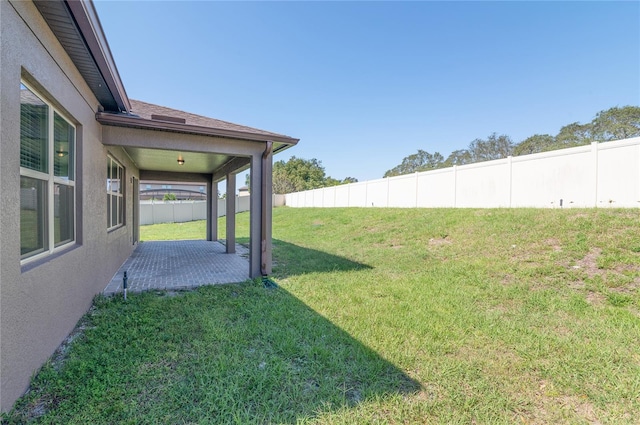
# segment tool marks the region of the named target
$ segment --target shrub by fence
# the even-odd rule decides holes
[[[554,151],[459,166],[400,176],[287,194],[286,205],[292,207],[467,207],[483,208],[504,207],[640,207],[640,137],[617,141],[600,143]]]

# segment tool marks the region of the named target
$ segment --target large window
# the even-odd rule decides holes
[[[20,218],[21,258],[25,259],[43,256],[75,241],[75,178],[74,174],[75,148],[75,127],[57,110],[26,83],[21,82],[20,145]]]
[[[123,166],[119,164],[116,160],[109,156],[107,158],[107,228],[110,229],[115,228],[124,224],[124,199],[123,192],[124,170]]]

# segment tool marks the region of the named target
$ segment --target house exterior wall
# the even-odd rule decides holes
[[[99,293],[132,251],[133,225],[132,206],[133,198],[131,178],[140,174],[120,147],[105,147],[102,143],[102,128],[95,118],[99,103],[32,2],[2,1],[0,5],[0,61],[2,65],[0,75],[0,141],[1,145],[0,166],[0,213],[0,410],[7,410],[26,389],[30,378],[63,341],[90,306],[94,296]],[[22,265],[20,258],[20,83],[21,77],[32,84],[40,94],[71,118],[76,126],[76,244],[62,252]],[[112,231],[107,232],[106,161],[108,153],[118,160],[125,168],[125,225]]]

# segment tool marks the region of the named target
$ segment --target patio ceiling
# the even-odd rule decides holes
[[[229,155],[198,152],[153,149],[134,147],[125,147],[124,149],[132,160],[140,170],[153,171],[161,171],[183,173],[214,174],[225,166],[235,160],[238,165],[243,161],[237,157]],[[179,156],[184,160],[184,164],[180,165],[178,161]],[[247,167],[249,163],[249,158],[245,158]]]

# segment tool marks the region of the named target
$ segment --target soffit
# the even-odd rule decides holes
[[[111,91],[92,54],[87,45],[85,38],[79,29],[77,23],[66,2],[55,0],[34,0],[34,3],[53,32],[98,100],[105,110],[118,111],[124,109],[124,105],[119,105]]]
[[[123,147],[138,169],[142,170],[184,173],[213,174],[237,157],[229,155],[195,152],[167,150],[153,149],[133,147]],[[180,156],[184,160],[184,164],[180,165],[177,161]],[[247,158],[247,165],[249,161]]]

